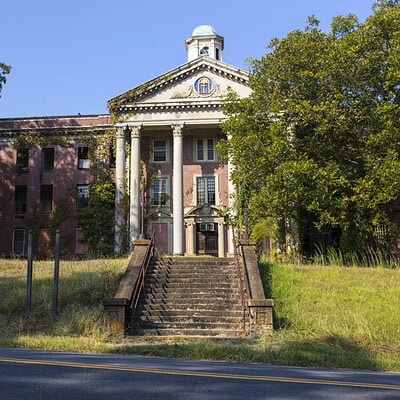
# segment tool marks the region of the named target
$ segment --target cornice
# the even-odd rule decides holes
[[[121,111],[125,109],[124,106],[129,106],[129,103],[133,103],[142,101],[149,96],[163,88],[183,80],[197,71],[205,70],[235,82],[237,82],[245,86],[248,86],[248,82],[249,74],[245,71],[217,60],[211,59],[209,57],[203,56],[203,57],[196,59],[139,86],[133,89],[127,91],[118,96],[115,97],[108,102],[109,106],[113,106],[114,110]]]

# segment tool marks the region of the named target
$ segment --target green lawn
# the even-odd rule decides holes
[[[275,299],[275,331],[273,335],[241,340],[139,337],[123,340],[110,337],[103,326],[101,300],[114,294],[127,260],[122,258],[79,261],[60,261],[59,313],[54,319],[51,312],[53,263],[49,262],[34,262],[34,273],[31,314],[25,317],[26,261],[14,260],[0,260],[0,346],[10,346],[73,351],[153,355],[170,357],[267,363],[290,365],[400,371],[400,270],[377,268],[351,268],[263,263],[261,269],[267,293]]]

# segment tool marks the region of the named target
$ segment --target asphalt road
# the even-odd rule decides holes
[[[252,364],[175,360],[159,358],[131,356],[95,355],[0,348],[0,400],[82,399],[89,400],[114,399],[118,400],[153,399],[211,400],[228,399],[275,399],[334,400],[347,399],[378,400],[400,399],[400,374],[286,367]]]

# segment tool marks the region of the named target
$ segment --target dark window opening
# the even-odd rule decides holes
[[[89,194],[89,185],[85,184],[83,185],[77,185],[77,193],[76,206],[77,210],[79,210],[83,208],[87,205],[87,201]]]
[[[78,168],[81,169],[89,169],[90,165],[88,154],[88,147],[84,146],[86,147],[78,147]]]
[[[154,162],[166,162],[167,160],[167,142],[164,140],[157,140],[159,141],[154,141],[153,146],[153,158]]]
[[[25,185],[16,185],[15,188],[15,214],[24,214],[26,213],[27,203],[27,186]]]
[[[12,251],[13,255],[22,256],[24,255],[25,241],[25,229],[15,229],[13,230],[13,234]]]
[[[17,151],[17,155],[16,168],[17,172],[22,173],[28,172],[29,152],[29,148],[25,148]]]
[[[54,148],[43,148],[42,151],[42,169],[47,171],[54,170],[54,155],[55,153]]]
[[[50,212],[52,211],[53,199],[53,185],[41,185],[40,190],[40,210],[43,212]]]

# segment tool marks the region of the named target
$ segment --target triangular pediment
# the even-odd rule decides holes
[[[178,103],[181,107],[187,105],[193,107],[194,103],[200,106],[209,106],[220,104],[222,98],[227,92],[229,88],[236,92],[240,97],[244,97],[248,96],[251,90],[248,86],[248,73],[238,68],[233,67],[220,61],[215,60],[208,57],[201,57],[183,65],[122,94],[113,98],[109,102],[109,107],[111,112],[122,112],[149,107],[150,108],[167,107]]]

